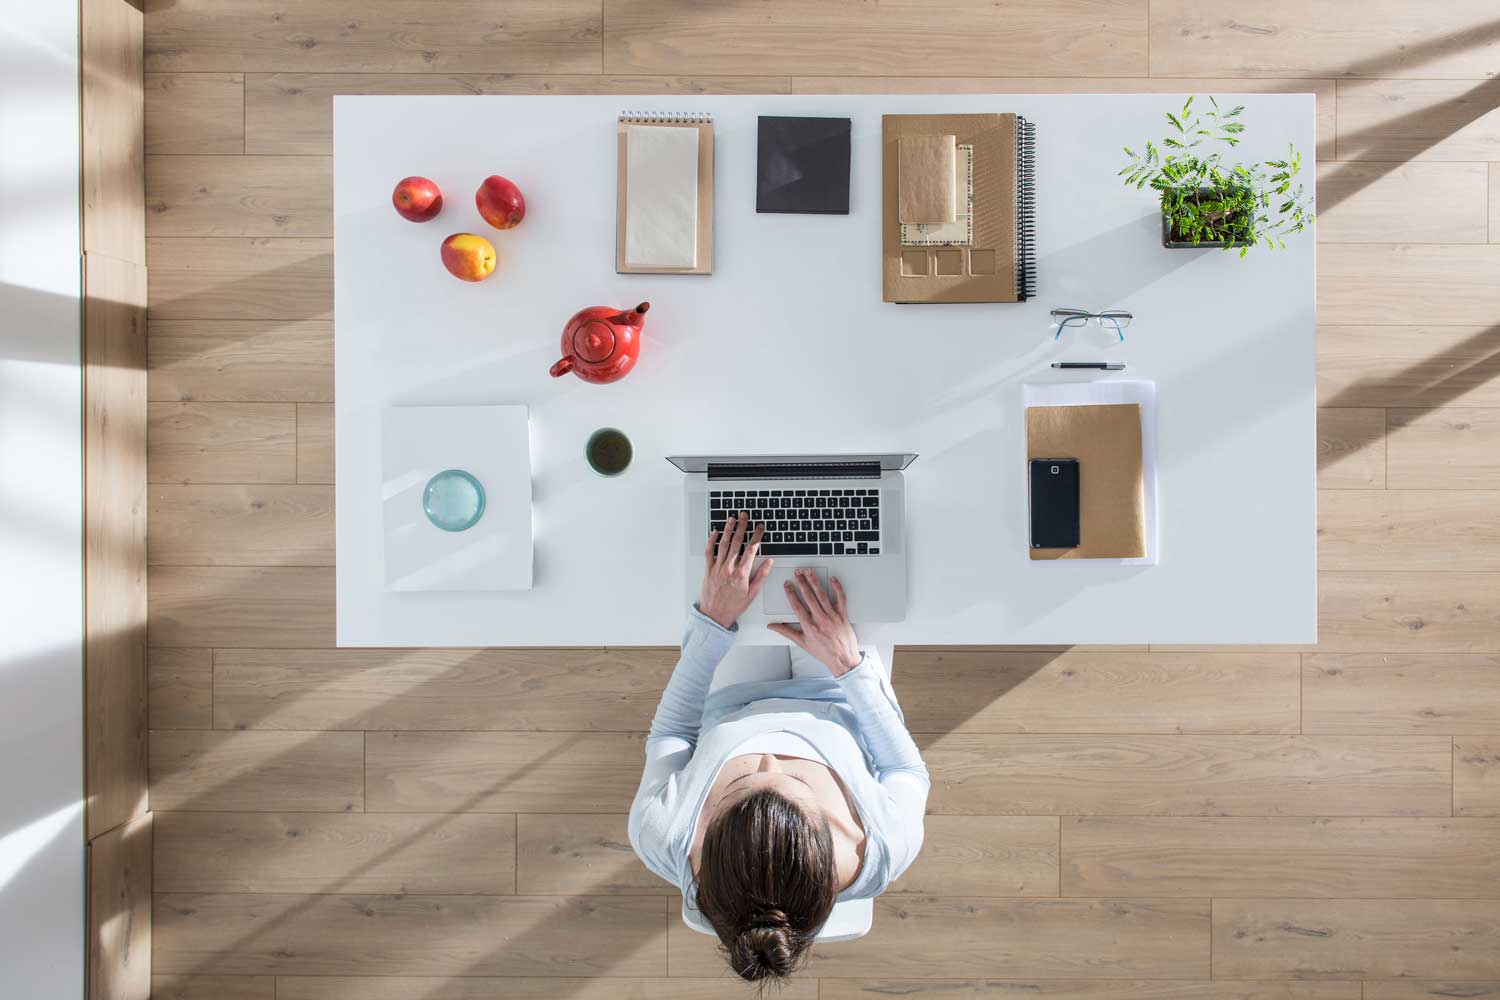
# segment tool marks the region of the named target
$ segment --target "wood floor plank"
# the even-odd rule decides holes
[[[1367,408],[1336,408],[1320,407],[1317,412],[1318,487],[1323,490],[1384,488],[1386,481],[1386,419],[1384,410]]]
[[[971,896],[1055,896],[1058,892],[1058,819],[1054,817],[1012,816],[930,816],[926,818],[923,851],[914,864],[888,891],[901,894]],[[526,894],[653,893],[671,896],[678,891],[645,868],[635,856],[627,839],[626,815],[518,815],[517,891]]]
[[[148,266],[150,270],[148,309],[152,321],[165,319],[297,320],[332,316],[332,240],[284,237],[280,238],[154,238],[147,241]]]
[[[333,324],[326,320],[286,321],[156,320],[149,323],[149,398],[154,401],[327,402],[333,401]]]
[[[1488,241],[1488,168],[1486,164],[1424,162],[1402,163],[1350,162],[1319,162],[1317,172],[1317,236],[1319,243],[1340,242],[1373,243],[1484,243]]]
[[[81,435],[75,428],[73,445],[82,447],[82,552],[82,604],[85,783],[87,791],[86,836],[90,841],[147,811],[145,724],[149,698],[146,653],[147,599],[145,553],[148,407],[145,388],[147,274],[142,265],[93,252],[83,255]],[[94,39],[90,47],[110,49],[138,42],[139,14],[100,0],[91,0],[83,10],[85,34],[103,32],[110,44]],[[147,984],[139,970],[107,969],[101,974],[126,976],[123,982],[101,984],[123,995],[143,991]],[[24,428],[11,416],[5,436],[46,433],[45,428]],[[94,957],[124,961],[117,949],[106,942]],[[43,497],[53,487],[39,481],[28,490]],[[31,543],[51,547],[60,543],[43,533]]]
[[[938,896],[1057,896],[1059,883],[1058,818],[1047,816],[932,816],[926,817],[922,852],[910,868],[887,890],[892,893]]]
[[[1213,908],[1213,965],[1215,974],[1230,978],[1425,978],[1492,979],[1500,977],[1500,900],[1408,900],[1396,905],[1380,900],[1224,900],[1215,900]]]
[[[1491,162],[1489,166],[1489,173],[1488,196],[1489,214],[1488,237],[1490,242],[1500,242],[1500,163]]]
[[[1360,982],[1229,981],[1225,980],[1178,981],[1120,980],[1114,981],[1006,980],[826,979],[820,982],[819,1000],[884,1000],[891,997],[909,997],[915,1000],[1113,1000],[1361,1000]]]
[[[149,723],[150,729],[212,729],[212,695],[213,679],[212,650],[204,648],[191,649],[152,648],[148,652]]]
[[[1110,900],[1072,900],[899,897],[886,896],[876,899],[872,929],[865,938],[813,950],[807,975],[832,978],[857,977],[944,978],[973,977],[1061,979],[1073,978],[1204,979],[1208,976],[1209,910],[1208,901],[1114,899]],[[724,963],[715,940],[691,930],[673,913],[668,936],[673,975],[710,976],[722,973]],[[678,899],[669,899],[667,907],[680,906]]]
[[[155,888],[157,892],[459,894],[511,894],[516,888],[515,817],[504,814],[447,815],[280,812],[178,812],[156,811]]]
[[[162,567],[153,568],[149,578],[151,643],[161,646],[296,648],[332,647],[335,639],[334,570],[318,567]]]
[[[1450,812],[1450,741],[1441,737],[1388,736],[1372,738],[1283,736],[1013,736],[945,735],[923,749],[933,780],[928,809],[932,814],[1127,815],[1446,815]]]
[[[150,565],[197,565],[334,566],[334,489],[330,486],[156,485],[149,488],[151,528],[149,539]]]
[[[1497,1000],[1500,996],[1500,981],[1482,982],[1469,981],[1369,980],[1363,984],[1363,1000],[1438,1000],[1460,998],[1467,1000]]]
[[[151,793],[153,810],[350,812],[364,809],[363,769],[364,736],[357,733],[295,733],[176,731],[153,731],[150,742]]]
[[[297,482],[305,484],[334,484],[335,468],[334,406],[330,403],[298,403],[297,408]]]
[[[380,977],[277,977],[277,1000],[720,1000],[727,995],[740,992],[722,976],[705,978],[592,978],[456,977],[452,978]],[[818,981],[805,979],[777,985],[777,1000],[818,1000]],[[1347,1000],[1330,995],[1326,1000]],[[1325,1000],[1320,995],[1305,1000]],[[1301,996],[1284,1000],[1303,1000]]]
[[[1359,17],[1351,18],[1337,0],[1265,0],[1249,10],[1235,10],[1183,0],[1153,0],[1151,14],[1151,74],[1169,76],[1222,72],[1237,76],[1312,76],[1445,78],[1489,75],[1500,50],[1500,33],[1493,25],[1493,8],[1484,0],[1454,0],[1435,7],[1415,7],[1401,0],[1375,0],[1361,5]]]
[[[1500,311],[1500,244],[1466,245],[1394,244],[1330,244],[1320,245],[1318,256],[1317,317],[1319,324],[1419,324],[1476,325],[1493,324]]]
[[[244,106],[245,102],[244,75],[240,73],[148,73],[144,75],[145,97],[144,149],[146,156],[239,154],[245,151]]]
[[[914,732],[1115,733],[1290,733],[1298,730],[1298,660],[1296,654],[1107,652],[1078,648],[1066,651],[1025,653],[956,649],[902,650],[897,689],[909,728]]]
[[[1065,817],[1062,821],[1062,895],[1067,896],[1111,896],[1126,893],[1157,897],[1446,898],[1493,897],[1500,888],[1500,820],[1427,818],[1381,818]]]
[[[439,16],[400,0],[366,0],[353,8],[336,4],[283,4],[273,0],[178,0],[153,4],[145,35],[145,65],[152,71],[458,72],[598,72],[600,68],[600,0],[512,0],[499,9],[488,0],[446,0]]]
[[[449,811],[627,813],[644,763],[644,733],[373,733],[368,734],[366,767],[369,807],[373,811],[408,812],[445,812]]]
[[[271,650],[219,650],[215,724],[226,729],[488,730],[619,731],[646,731],[678,655],[676,650],[627,649]]]
[[[80,114],[79,191],[82,249],[88,257],[106,256],[116,261],[144,265],[142,254],[145,224],[141,193],[144,187],[143,18],[141,5],[103,0],[82,0],[77,15],[77,53],[79,88],[74,110]],[[28,195],[35,198],[39,185],[62,181],[34,168],[22,177]],[[21,92],[33,107],[43,99],[39,87],[12,84],[11,93]],[[132,994],[149,986],[145,979],[120,984],[119,995]]]
[[[184,403],[156,402],[148,404],[148,482],[153,483],[294,483],[296,476],[296,412],[294,404],[230,403]]]
[[[144,811],[89,840],[84,851],[87,880],[87,997],[142,998],[150,992],[152,920],[152,855],[153,813]]]
[[[563,897],[376,895],[157,894],[154,907],[153,968],[162,973],[187,972],[211,968],[222,974],[342,976],[664,976],[667,968],[662,899],[625,896]]]
[[[1412,160],[1487,161],[1500,159],[1500,80],[1490,71],[1470,79],[1428,80],[1339,80],[1337,87],[1337,155],[1338,159],[1401,162]]]
[[[1455,816],[1500,816],[1500,737],[1492,736],[1459,736],[1454,739],[1454,785],[1453,802]]]
[[[1500,322],[1478,326],[1319,326],[1317,371],[1319,404],[1326,407],[1500,407]]]
[[[252,73],[246,75],[245,107],[245,143],[248,154],[330,155],[332,151],[332,96],[339,94],[464,95],[595,94],[639,95],[780,94],[789,91],[787,76],[656,76],[409,73]]]
[[[1479,655],[1346,653],[1303,655],[1303,732],[1347,734],[1399,733],[1483,734],[1500,732],[1500,657]]]
[[[633,851],[627,835],[628,815],[580,815],[576,813],[526,814],[516,816],[516,891],[523,894],[603,894],[676,895],[677,889],[647,869]]]
[[[604,0],[604,71],[608,73],[747,73],[879,75],[895,66],[911,64],[911,52],[922,52],[922,65],[957,75],[1048,75],[1064,64],[1070,76],[1147,76],[1147,4],[1138,0],[1078,0],[1065,6],[1034,0],[1013,0],[1000,9],[987,4],[910,2],[878,5],[835,3],[809,5],[790,0],[771,0],[753,6],[693,4],[690,0]]]
[[[313,156],[211,155],[150,156],[147,163],[146,212],[148,234],[154,237],[333,237],[332,158]]]
[[[1448,407],[1436,410],[1395,408],[1389,412],[1390,488],[1395,489],[1492,489],[1500,487],[1500,409]]]
[[[1319,574],[1319,651],[1346,652],[1500,653],[1500,575],[1485,573],[1366,572],[1362,573],[1324,571]]]
[[[1387,490],[1332,490],[1320,492],[1318,515],[1318,558],[1320,568],[1338,571],[1420,570],[1427,571],[1500,571],[1500,525],[1495,516],[1500,509],[1500,492],[1492,490],[1427,490],[1394,488]]]
[[[151,982],[151,1000],[276,1000],[276,982],[274,977],[195,975],[153,975]]]
[[[1180,78],[1137,77],[1072,77],[1050,76],[1023,77],[947,76],[850,76],[794,75],[790,81],[793,94],[882,94],[1047,93],[1202,94],[1313,93],[1316,97],[1317,160],[1335,158],[1336,123],[1335,118],[1336,95],[1335,80],[1303,78],[1261,79],[1212,77]]]

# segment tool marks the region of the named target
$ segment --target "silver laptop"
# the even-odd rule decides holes
[[[750,625],[792,619],[783,584],[797,568],[812,568],[827,587],[830,575],[838,577],[846,592],[852,622],[895,622],[904,619],[907,603],[907,555],[904,525],[904,470],[917,458],[915,454],[820,456],[668,456],[668,460],[685,473],[686,591],[690,603],[699,597],[704,566],[703,553],[709,533],[742,511],[748,511],[751,524],[767,525],[760,554],[775,558],[775,566],[758,600],[741,619]]]

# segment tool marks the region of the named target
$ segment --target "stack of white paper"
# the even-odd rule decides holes
[[[643,267],[674,267],[691,268],[696,266],[699,136],[698,128],[645,125],[627,125],[626,212],[625,256],[627,265]]]
[[[383,423],[383,492],[385,581],[388,589],[399,591],[468,590],[530,590],[533,576],[532,504],[528,409],[524,404],[493,406],[432,406],[394,407],[385,411]],[[434,474],[450,469],[466,470],[480,482],[486,496],[483,514],[471,528],[456,532],[443,531],[429,521],[423,509],[423,492]]]
[[[1158,510],[1158,464],[1156,440],[1155,382],[1140,380],[1076,382],[1028,383],[1023,385],[1022,427],[1025,408],[1043,406],[1138,404],[1141,410],[1142,464],[1146,526],[1146,556],[1137,558],[1105,559],[1028,560],[1030,565],[1037,566],[1104,562],[1125,565],[1156,565],[1160,557],[1160,540]],[[1019,468],[1025,470],[1027,457],[1025,436],[1023,433]]]

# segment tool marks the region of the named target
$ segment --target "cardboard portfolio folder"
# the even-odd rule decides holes
[[[1080,485],[1080,545],[1073,549],[1029,549],[1031,560],[1083,559],[1094,558],[1119,559],[1144,558],[1147,554],[1147,524],[1144,486],[1141,405],[1131,404],[1036,406],[1026,408],[1027,459],[1073,458],[1079,461]]]

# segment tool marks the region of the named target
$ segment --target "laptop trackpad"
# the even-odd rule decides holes
[[[786,592],[785,583],[792,578],[797,568],[811,569],[823,586],[825,594],[832,595],[829,586],[829,572],[827,567],[813,566],[790,566],[784,567],[778,562],[763,587],[761,598],[763,613],[773,616],[783,616],[790,620],[794,617]]]

